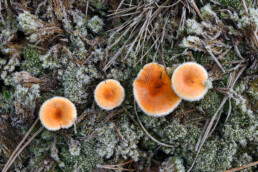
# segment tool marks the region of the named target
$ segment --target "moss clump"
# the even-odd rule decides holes
[[[104,25],[103,20],[97,16],[95,16],[91,18],[88,22],[88,27],[95,33],[97,33],[101,31]]]
[[[23,52],[22,54],[24,58],[24,60],[21,64],[21,70],[26,71],[29,73],[30,73],[35,76],[38,76],[42,74],[43,72],[43,67],[41,65],[42,63],[39,57],[39,51],[34,48],[30,47],[26,47]]]
[[[248,113],[246,113],[232,112],[231,116],[228,123],[224,125],[224,126],[222,130],[223,137],[229,140],[233,140],[245,147],[246,146],[251,142],[257,142],[258,140],[258,120],[256,116],[252,114]]]
[[[0,114],[8,114],[10,115],[14,113],[14,103],[13,105],[14,98],[12,92],[8,90],[2,90],[4,91],[0,93]]]
[[[183,164],[183,160],[179,157],[175,156],[173,157],[171,157],[164,161],[161,166],[160,168],[160,172],[185,172],[185,168]]]
[[[218,94],[217,92],[213,90],[209,90],[207,94],[205,96],[199,103],[200,103],[199,107],[206,112],[207,115],[212,116],[214,115],[218,108],[221,103],[223,96]]]
[[[43,171],[47,171],[54,170],[56,164],[50,157],[50,146],[52,143],[52,139],[50,140],[44,138],[44,136],[38,139],[34,139],[29,148],[31,155],[27,165],[22,170],[23,172],[30,171],[38,171],[42,170]],[[46,135],[45,131],[44,132]]]
[[[87,172],[91,172],[95,169],[97,164],[102,164],[103,161],[101,157],[99,156],[98,155],[96,151],[96,142],[93,140],[89,140],[89,141],[81,143],[81,154],[79,155],[74,155],[74,156],[70,154],[69,149],[68,147],[62,147],[59,155],[60,159],[60,160],[64,162],[64,166],[63,170],[67,172],[74,171],[72,170],[76,169],[79,171]]]
[[[254,102],[258,100],[258,79],[254,79],[250,84],[250,86],[247,92],[247,93],[255,100],[251,102]]]
[[[129,121],[128,117],[124,114],[121,115],[120,123],[117,127],[121,133],[121,135],[117,135],[116,127],[114,123],[110,123],[105,125],[100,129],[100,133],[98,135],[97,139],[99,143],[96,145],[98,145],[97,152],[101,157],[109,158],[113,156],[114,156],[116,160],[120,158],[121,155],[124,159],[132,158],[137,162],[140,156],[140,153],[137,145],[143,133],[141,130],[137,130],[134,125],[130,124]]]
[[[231,7],[238,11],[242,10],[243,8],[243,6],[240,0],[218,0],[218,2],[222,5],[226,7],[230,6]],[[252,3],[252,0],[245,0],[246,3],[248,7],[251,7]]]
[[[231,162],[233,161],[233,157],[237,152],[237,145],[235,142],[231,141],[226,141],[217,137],[216,138],[206,142],[203,147],[199,155],[194,167],[193,171],[207,171],[211,172],[224,171],[231,168]],[[188,156],[187,159],[187,165],[191,165],[193,158]]]
[[[180,123],[178,119],[174,119],[170,121],[169,121],[164,117],[157,118],[144,115],[145,116],[141,116],[141,119],[144,124],[144,125],[148,130],[154,136],[158,139],[163,142],[174,146],[173,148],[163,147],[160,149],[167,154],[170,154],[184,156],[187,154],[191,153],[194,148],[195,144],[196,144],[200,134],[201,130],[197,127],[191,124],[186,124],[184,125]],[[154,145],[150,144],[153,141],[147,141],[150,140],[148,137],[143,139],[145,139],[144,144],[143,146],[150,147],[154,148]]]

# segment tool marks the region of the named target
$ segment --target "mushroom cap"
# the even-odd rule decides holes
[[[108,79],[99,83],[96,88],[94,92],[94,97],[97,104],[100,108],[107,110],[111,110],[116,107],[120,106],[124,99],[125,94],[124,89],[118,81],[112,79]]]
[[[177,95],[181,97],[183,99],[190,101],[196,101],[202,99],[207,92],[208,90],[204,83],[208,78],[208,74],[205,68],[199,64],[198,64],[194,62],[186,62],[177,67],[172,76],[172,84],[173,88]]]
[[[61,97],[54,97],[50,99],[49,99],[43,103],[43,104],[40,109],[39,114],[39,116],[43,126],[49,130],[54,130],[52,131],[58,130],[62,128],[68,128],[72,126],[74,122],[77,117],[77,113],[75,105],[69,100],[67,98]]]
[[[157,117],[166,115],[173,111],[180,103],[181,102],[181,98],[177,96],[173,90],[171,84],[172,86],[171,81],[164,68],[164,67],[156,63],[149,63],[144,66],[144,67],[139,73],[137,77],[134,81],[133,86],[134,96],[137,103],[142,110],[142,111],[148,115]]]

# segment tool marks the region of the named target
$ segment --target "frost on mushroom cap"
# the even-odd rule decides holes
[[[76,108],[72,102],[66,98],[62,97],[54,97],[50,99],[49,99],[43,103],[43,104],[40,109],[39,114],[40,119],[44,127],[45,127],[49,130],[58,130],[61,128],[68,128],[72,126],[77,116],[77,113]]]
[[[94,95],[95,100],[99,107],[106,110],[111,110],[116,107],[120,105],[123,101],[125,96],[124,89],[118,81],[112,79],[108,79],[108,80],[103,81],[98,84],[95,90]]]
[[[135,99],[142,110],[148,115],[157,117],[166,115],[173,111],[179,104],[181,102],[181,98],[176,95],[172,88],[170,79],[166,72],[165,71],[164,67],[156,63],[150,63],[144,66],[144,67],[139,73],[133,84],[134,95]]]
[[[208,74],[204,67],[199,64],[192,62],[187,62],[177,67],[172,76],[172,84],[173,88],[177,95],[181,97],[183,99],[190,101],[196,101],[202,99],[207,92],[208,90],[204,83],[208,78]]]

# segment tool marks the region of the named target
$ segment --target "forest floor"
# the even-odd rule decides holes
[[[204,0],[200,1],[188,0],[76,0],[0,0],[0,170],[4,171],[39,172],[43,171],[92,172],[118,171],[163,172],[182,172],[186,171],[213,172],[224,171],[244,166],[244,172],[257,170],[258,152],[258,29],[258,2],[254,0]],[[164,116],[147,115],[135,98],[133,84],[138,74],[145,65],[154,62],[163,66],[166,76],[171,77],[177,67],[184,62],[195,62],[203,66],[208,72],[207,94],[198,101],[182,101],[175,109]],[[47,100],[56,96],[65,97],[75,104],[77,111],[77,118],[71,128],[51,131],[44,127],[38,118],[41,105]],[[94,100],[94,91],[97,85],[105,79],[114,79],[120,82],[125,91],[125,98],[121,105],[111,110],[102,110]],[[14,151],[20,142],[26,146]],[[27,139],[26,133],[30,131]]]

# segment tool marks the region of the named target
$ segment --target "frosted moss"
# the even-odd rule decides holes
[[[171,157],[164,161],[161,166],[159,172],[185,172],[185,168],[183,164],[183,160],[179,157],[176,156],[172,157]]]
[[[88,27],[95,33],[97,33],[101,31],[103,27],[104,24],[102,19],[97,16],[95,16],[91,18],[88,22]]]
[[[140,155],[137,144],[139,142],[139,138],[144,134],[140,131],[135,131],[136,129],[133,125],[129,124],[128,117],[124,116],[123,114],[121,120],[121,124],[118,126],[120,131],[123,138],[121,141],[121,136],[117,134],[117,132],[115,128],[116,127],[114,123],[110,123],[110,124],[104,126],[100,131],[97,138],[98,142],[99,142],[97,151],[100,157],[110,158],[113,155],[116,160],[121,156],[125,159],[131,158],[138,162]]]
[[[17,18],[18,22],[19,22],[19,26],[24,32],[28,34],[28,33],[32,33],[34,31],[38,29],[38,28],[44,26],[40,23],[36,21],[38,20],[37,16],[31,14],[27,11],[23,11],[25,12],[19,14]]]

